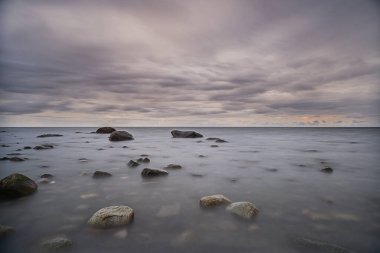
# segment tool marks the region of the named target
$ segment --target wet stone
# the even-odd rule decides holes
[[[142,163],[149,163],[150,161],[150,159],[148,158],[140,158],[136,161]]]
[[[156,169],[144,168],[142,172],[141,173],[142,176],[145,177],[152,177],[161,176],[165,176],[169,174],[166,170]]]
[[[93,178],[100,178],[111,177],[112,175],[110,173],[102,171],[95,171],[93,174]]]
[[[334,170],[330,167],[326,167],[322,169],[321,168],[321,172],[328,173],[332,173],[333,171]]]
[[[130,167],[136,167],[140,165],[140,164],[135,161],[131,160],[130,160],[127,165]]]

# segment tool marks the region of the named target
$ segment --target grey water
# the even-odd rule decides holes
[[[46,237],[64,234],[74,242],[68,252],[286,252],[312,252],[294,243],[294,238],[304,237],[331,243],[355,252],[380,252],[380,166],[380,128],[185,128],[202,133],[204,138],[188,139],[172,138],[170,132],[173,128],[116,128],[132,133],[134,141],[110,142],[107,135],[91,133],[97,128],[0,128],[0,157],[11,157],[10,153],[21,153],[20,157],[29,159],[22,162],[0,161],[0,178],[17,172],[36,180],[44,173],[54,174],[54,184],[40,184],[37,192],[22,199],[0,201],[0,224],[12,226],[16,231],[0,240],[0,252],[41,252],[40,243]],[[102,230],[93,229],[87,225],[88,218],[99,209],[110,205],[127,205],[135,210],[135,221],[126,227]],[[239,219],[221,208],[206,210],[199,208],[199,200],[203,195],[222,194],[234,201],[250,201],[260,209],[259,215],[251,220]],[[139,175],[144,167],[162,168],[172,163],[182,165],[182,169],[169,171],[169,175],[146,180]],[[133,168],[126,166],[129,160],[139,158],[146,153],[152,162]],[[22,149],[26,146],[33,146],[46,143],[53,144],[55,148],[48,150]],[[112,174],[111,178],[93,179],[91,175],[96,170],[106,171]],[[223,138],[228,143],[218,143],[206,140],[207,136]],[[39,138],[35,137],[47,133],[63,134],[63,137]],[[333,168],[333,173],[329,174],[319,171],[327,166]],[[321,253],[325,249],[314,249]]]

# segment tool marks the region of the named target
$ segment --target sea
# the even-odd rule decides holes
[[[310,252],[358,252],[375,253],[380,251],[380,128],[221,128],[149,128],[115,127],[133,134],[134,141],[109,142],[109,134],[96,134],[97,127],[77,128],[0,128],[0,157],[19,157],[28,159],[20,161],[0,160],[0,179],[17,172],[37,181],[43,173],[55,176],[49,184],[39,184],[37,192],[29,196],[17,199],[0,201],[0,224],[13,227],[15,231],[0,238],[0,253],[22,252],[44,252],[41,243],[47,238],[63,235],[72,240],[72,245],[62,252],[96,253],[101,252],[235,252],[279,253]],[[102,207],[126,205],[134,209],[134,221],[127,226],[108,229],[96,229],[87,224],[90,217]],[[224,207],[205,209],[199,206],[200,197],[222,193],[233,202],[246,201],[253,203],[259,210],[259,214],[251,219],[244,219],[228,212]],[[183,168],[169,171],[169,175],[146,179],[141,176],[142,168],[164,168],[169,164],[178,164]],[[171,138],[172,129],[193,130],[202,134],[204,138]],[[128,167],[127,162],[147,156],[151,162],[132,168]],[[97,179],[91,177],[94,171],[103,171],[111,173],[112,177]],[[55,148],[36,151],[33,147],[41,144],[52,144]],[[36,138],[43,134],[61,134],[61,137]],[[226,143],[217,143],[208,137],[222,138]],[[333,173],[326,173],[321,170],[327,167],[333,168]],[[23,149],[28,145],[33,149]]]

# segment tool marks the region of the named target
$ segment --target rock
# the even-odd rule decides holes
[[[29,146],[25,146],[24,149],[31,149],[31,147]]]
[[[125,131],[116,131],[112,132],[109,138],[110,141],[123,141],[132,140],[134,139],[132,135],[129,133]]]
[[[220,147],[217,145],[211,145],[209,146],[214,148],[215,147]]]
[[[37,136],[37,138],[41,138],[52,137],[61,137],[64,135],[58,134],[44,134]]]
[[[205,158],[207,156],[203,155],[200,155],[197,157],[201,158]]]
[[[20,162],[22,161],[26,161],[25,160],[24,158],[16,157],[12,157],[8,159],[11,161]]]
[[[39,150],[51,149],[55,146],[48,144],[41,144],[43,145],[38,145],[34,147],[34,149]]]
[[[333,171],[334,170],[330,167],[326,167],[323,169],[321,169],[322,172],[327,173],[332,173]]]
[[[125,148],[123,149],[128,148],[128,146],[124,146],[121,148]]]
[[[174,164],[170,164],[168,165],[163,169],[180,169],[183,167],[180,165]]]
[[[95,171],[93,174],[93,178],[99,178],[110,177],[113,175],[109,173],[108,172],[100,171]]]
[[[146,154],[141,154],[140,156],[144,157],[148,157],[150,155]]]
[[[175,216],[179,214],[180,210],[181,207],[179,203],[175,203],[177,204],[165,205],[161,206],[156,216],[162,218],[173,216]]]
[[[97,129],[96,133],[101,134],[108,134],[113,132],[117,130],[111,127],[102,127]]]
[[[9,153],[6,155],[12,156],[23,155],[20,153]]]
[[[215,195],[205,196],[200,199],[200,206],[204,208],[219,206],[227,205],[231,203],[231,201],[226,197],[224,195],[218,194],[219,195]]]
[[[43,240],[43,241],[41,244],[42,248],[49,251],[58,251],[69,247],[72,246],[72,241],[68,238],[65,236],[61,235],[59,236],[58,236]]]
[[[3,144],[2,143],[1,147],[11,147],[9,145]]]
[[[11,159],[7,157],[4,157],[0,158],[0,160],[7,160]]]
[[[174,139],[175,138],[201,138],[204,136],[194,131],[184,131],[174,130],[172,131],[171,132],[171,133]]]
[[[219,139],[214,142],[219,143],[226,143],[228,142],[222,139]]]
[[[133,209],[127,206],[108,206],[110,207],[106,207],[99,210],[89,219],[88,224],[99,228],[107,228],[121,226],[126,225],[132,222],[134,217],[134,213]]]
[[[8,176],[0,180],[0,195],[1,197],[10,198],[16,198],[25,196],[29,195],[33,193],[37,190],[38,187],[36,183],[31,179],[21,174],[17,173]]]
[[[0,238],[9,234],[15,231],[14,230],[13,228],[9,226],[3,225],[0,224]]]
[[[308,251],[313,250],[311,251],[338,253],[353,253],[353,252],[347,249],[337,245],[328,242],[316,240],[314,239],[302,237],[298,237],[293,240],[295,244],[295,246],[302,248],[306,251]]]
[[[248,219],[255,217],[259,212],[259,208],[258,210],[252,203],[248,202],[235,202],[231,204],[225,209],[232,213],[241,217]]]
[[[127,165],[130,167],[136,167],[140,165],[140,164],[132,160],[130,160]]]
[[[219,140],[219,138],[211,137],[210,137],[205,140],[216,140],[214,141]]]
[[[142,176],[145,177],[164,176],[169,174],[166,170],[156,169],[144,168],[142,172],[141,173]]]
[[[149,163],[150,161],[150,159],[148,158],[140,158],[136,161],[138,162],[145,163]]]

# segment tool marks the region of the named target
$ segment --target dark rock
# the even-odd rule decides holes
[[[205,140],[214,140],[215,141],[220,139],[218,138],[214,137],[210,137]]]
[[[0,238],[9,234],[15,231],[14,230],[13,228],[9,226],[3,225],[0,224]]]
[[[20,153],[10,153],[6,155],[12,155],[10,156],[17,155],[23,155]]]
[[[140,164],[132,160],[131,159],[128,163],[128,166],[131,167],[136,167],[140,165]]]
[[[113,132],[117,130],[111,127],[102,127],[98,129],[97,129],[96,133],[101,134],[108,134]]]
[[[148,157],[148,154],[141,154],[140,156],[144,157]]]
[[[41,243],[42,248],[43,248],[48,251],[60,251],[67,248],[72,246],[72,241],[68,238],[65,236],[60,235],[52,238],[46,239]]]
[[[211,145],[209,146],[214,148],[215,147],[220,147],[217,145]]]
[[[12,157],[8,160],[18,162],[25,161],[25,159],[24,158],[16,157]]]
[[[150,159],[148,158],[140,158],[136,161],[142,163],[149,163],[150,161]]]
[[[4,157],[0,158],[0,160],[7,160],[11,159],[7,157]]]
[[[330,167],[326,167],[323,169],[321,169],[322,172],[327,173],[332,173],[333,171],[334,170]]]
[[[201,155],[197,156],[200,158],[205,158],[207,156]]]
[[[214,142],[219,143],[226,143],[228,142],[222,139],[219,139]]]
[[[24,149],[31,149],[31,147],[29,146],[25,146]]]
[[[74,133],[80,134],[78,133],[82,133],[82,132],[78,131]]]
[[[54,146],[50,144],[41,144],[43,145],[38,145],[34,147],[35,150],[39,150],[52,149]]]
[[[170,174],[165,170],[155,169],[145,168],[141,173],[142,176],[145,177],[164,176]]]
[[[204,136],[194,131],[186,131],[174,130],[172,131],[171,132],[171,133],[174,139],[175,138],[201,138]]]
[[[128,146],[124,146],[121,148],[128,148]]]
[[[123,141],[132,140],[134,139],[132,135],[129,133],[125,131],[116,131],[112,132],[112,133],[109,138],[110,141]]]
[[[54,177],[53,176],[52,174],[44,174],[39,177],[41,178],[46,178],[50,179]]]
[[[111,177],[112,175],[110,173],[101,171],[95,171],[93,174],[93,178],[98,178]]]
[[[170,164],[168,165],[163,169],[180,169],[183,167],[180,165],[174,164]]]
[[[1,147],[11,147],[9,145],[3,144],[2,143]]]
[[[31,179],[21,174],[17,173],[8,176],[0,180],[0,195],[1,197],[10,198],[16,198],[29,195],[33,193],[37,190],[38,187],[36,183]]]
[[[61,137],[64,135],[58,134],[44,134],[37,136],[37,138],[41,138],[52,137]]]

